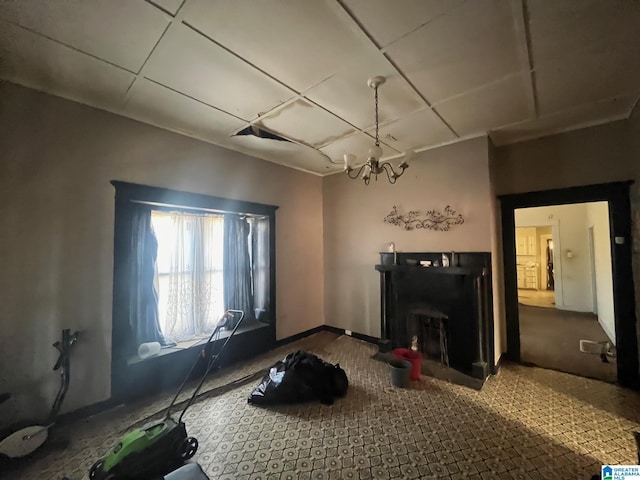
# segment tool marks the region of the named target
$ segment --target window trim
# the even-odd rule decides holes
[[[247,201],[174,190],[167,188],[143,185],[113,180],[111,182],[116,191],[116,201],[144,203],[152,206],[173,208],[202,210],[209,211],[213,213],[243,213],[255,215],[274,216],[278,206]]]

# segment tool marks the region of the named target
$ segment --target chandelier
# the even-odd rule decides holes
[[[348,153],[344,155],[344,170],[351,179],[361,178],[367,186],[373,176],[377,182],[378,174],[386,173],[388,180],[391,184],[395,184],[397,180],[404,172],[408,165],[406,157],[399,166],[400,171],[397,173],[389,161],[380,162],[383,152],[380,146],[379,135],[378,88],[387,80],[382,76],[377,76],[367,80],[367,85],[374,90],[375,106],[375,145],[369,149],[367,161],[356,170],[353,166],[357,158],[356,155]]]

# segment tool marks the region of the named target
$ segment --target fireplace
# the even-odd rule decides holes
[[[381,333],[380,352],[387,352],[392,349],[416,346],[426,356],[436,359],[442,359],[443,343],[440,334],[440,325],[443,330],[449,366],[465,374],[482,379],[486,378],[493,365],[493,321],[491,279],[491,253],[479,252],[460,253],[442,252],[423,252],[415,253],[399,252],[395,253],[381,253],[381,263],[374,268],[380,272],[381,292]],[[444,254],[450,266],[433,266],[442,263]],[[432,266],[422,266],[420,264],[430,262]]]

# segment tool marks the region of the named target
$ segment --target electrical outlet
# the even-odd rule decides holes
[[[345,328],[345,334],[349,336],[353,335],[352,334],[352,331],[350,330],[346,330]]]

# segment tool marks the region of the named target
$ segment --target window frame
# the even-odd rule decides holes
[[[129,254],[131,241],[130,220],[133,204],[145,204],[158,211],[194,211],[220,214],[231,213],[267,217],[269,221],[269,285],[270,311],[267,319],[270,334],[265,337],[264,345],[250,347],[266,350],[275,344],[276,308],[275,215],[278,206],[182,191],[159,187],[112,180],[111,183],[115,189],[113,301],[112,302],[111,369],[111,398],[122,399],[139,396],[128,390],[132,383],[132,369],[128,362],[126,347],[122,341],[126,336],[129,328],[130,294],[131,287],[128,273],[130,262]],[[163,379],[162,385],[176,383],[174,381]]]

